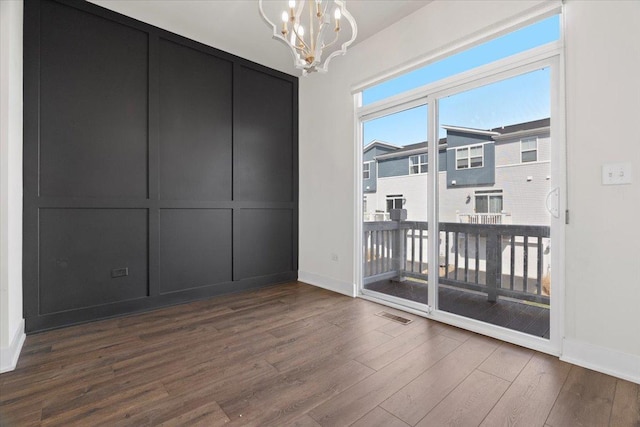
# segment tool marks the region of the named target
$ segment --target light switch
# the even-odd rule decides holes
[[[602,168],[602,185],[611,185],[632,184],[632,168],[631,163],[611,163],[609,164],[604,164]]]

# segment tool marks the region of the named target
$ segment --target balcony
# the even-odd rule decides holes
[[[505,212],[501,213],[464,213],[456,212],[457,222],[461,223],[474,224],[511,224],[511,215]]]
[[[545,226],[474,222],[462,223],[445,223],[439,223],[439,288],[439,309],[538,336],[548,337],[549,325],[550,281],[549,277],[550,251],[550,228]],[[364,222],[363,248],[364,252],[364,288],[389,295],[427,304],[427,283],[429,279],[429,270],[427,253],[429,233],[427,222],[401,221]]]
[[[364,221],[367,222],[385,221],[389,221],[390,219],[389,212],[380,211],[377,211],[373,212],[365,212],[364,215]]]

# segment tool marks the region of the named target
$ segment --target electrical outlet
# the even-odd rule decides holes
[[[631,163],[614,163],[609,164],[604,164],[602,167],[602,185],[615,185],[630,184],[632,181],[632,170]]]
[[[128,273],[128,268],[117,268],[111,270],[111,276],[112,278],[116,278],[128,276],[129,272]]]
[[[338,255],[336,253],[332,253],[331,256],[331,260],[334,262],[338,262],[339,260]]]

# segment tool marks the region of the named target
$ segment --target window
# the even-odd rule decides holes
[[[478,168],[483,167],[483,145],[477,145],[461,148],[456,148],[456,169]]]
[[[409,174],[419,174],[427,172],[427,154],[421,155],[409,156]]]
[[[468,49],[438,61],[430,63],[420,68],[363,90],[363,106],[386,98],[448,77],[498,60],[560,39],[560,15],[554,15],[525,27]]]
[[[537,138],[532,138],[521,139],[521,163],[532,162],[538,161],[537,160],[538,143]]]
[[[398,195],[387,195],[386,198],[386,211],[388,212],[392,209],[402,209],[405,201],[402,194]]]
[[[496,190],[492,191],[476,192],[475,195],[475,213],[501,213],[503,209],[503,197],[502,190]]]
[[[363,165],[363,179],[365,179],[365,180],[370,178],[370,162],[365,162]]]

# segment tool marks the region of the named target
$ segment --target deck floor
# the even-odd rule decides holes
[[[487,295],[457,289],[446,286],[439,286],[439,302],[441,310],[499,326],[541,337],[549,338],[550,321],[548,308],[501,298],[496,303],[487,302]],[[367,289],[420,303],[428,304],[426,284],[409,280],[402,282],[386,280],[366,285]]]

